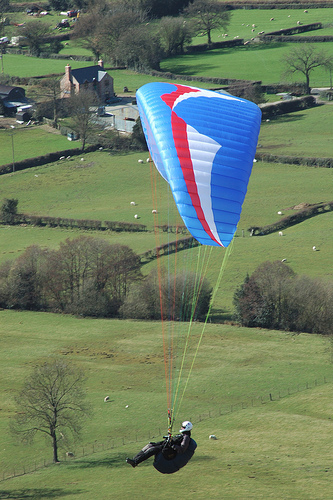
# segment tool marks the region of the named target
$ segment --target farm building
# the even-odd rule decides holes
[[[114,98],[113,78],[104,70],[103,61],[99,60],[97,65],[82,68],[74,69],[73,70],[69,64],[65,67],[65,74],[60,81],[61,96],[64,98],[69,97],[74,94],[78,94],[83,90],[90,90],[96,92],[101,102],[106,103]]]
[[[32,107],[32,105],[25,96],[25,91],[23,88],[14,86],[0,85],[0,100],[4,109],[4,114],[9,115],[13,115],[17,113],[22,111],[27,112],[28,109]]]

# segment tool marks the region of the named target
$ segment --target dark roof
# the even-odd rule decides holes
[[[101,66],[97,65],[95,66],[91,66],[83,68],[75,69],[71,70],[71,73],[73,77],[77,80],[79,84],[83,84],[85,82],[93,82],[93,80],[95,80],[99,82],[104,77],[106,73]]]
[[[0,97],[5,98],[11,98],[21,96],[19,97],[25,98],[25,91],[23,88],[19,87],[0,85]]]

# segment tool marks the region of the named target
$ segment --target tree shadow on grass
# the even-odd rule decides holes
[[[21,488],[23,489],[4,490],[0,490],[0,499],[2,500],[6,499],[19,500],[24,500],[53,499],[67,497],[65,496],[76,494],[82,494],[85,492],[82,490],[74,490],[67,491],[63,489],[59,488]]]

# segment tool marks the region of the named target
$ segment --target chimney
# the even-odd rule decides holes
[[[65,73],[66,79],[67,81],[71,81],[71,67],[68,63],[65,67]]]
[[[98,64],[103,70],[104,68],[104,64],[102,59],[101,58],[98,62]]]

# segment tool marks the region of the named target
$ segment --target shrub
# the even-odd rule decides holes
[[[195,273],[189,273],[177,274],[176,276],[165,274],[159,277],[155,271],[148,275],[146,279],[133,288],[125,300],[120,310],[120,314],[125,318],[140,319],[160,319],[176,321],[177,320],[188,321],[191,319],[203,319],[206,315],[208,311],[211,298],[212,289],[205,278],[201,279],[197,277]]]
[[[5,199],[2,205],[1,210],[1,219],[3,223],[8,224],[13,224],[15,221],[15,219],[17,212],[18,199]]]
[[[333,334],[333,283],[326,283],[304,276],[297,276],[290,267],[280,261],[266,262],[260,265],[251,276],[246,276],[243,283],[236,291],[234,296],[235,318],[242,326],[266,328],[300,332],[315,333],[329,335]]]

